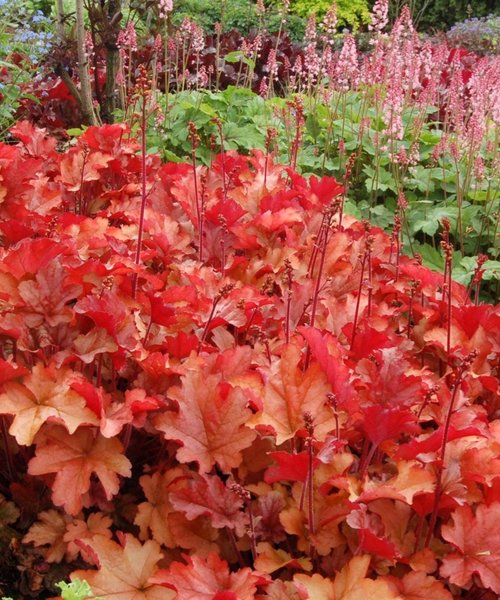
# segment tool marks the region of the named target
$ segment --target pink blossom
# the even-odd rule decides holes
[[[264,98],[268,97],[269,89],[267,82],[266,77],[262,77],[260,84],[259,91],[259,95]]]
[[[199,26],[194,22],[191,25],[192,44],[192,48],[195,53],[200,53],[204,49],[205,45],[205,41],[203,27]]]
[[[335,69],[336,88],[342,91],[348,91],[350,86],[355,89],[359,82],[359,68],[356,42],[351,34],[347,34],[345,37],[343,46],[338,59]]]
[[[167,19],[170,12],[171,13],[173,9],[173,0],[159,0],[159,12],[160,18]]]
[[[274,48],[269,51],[267,62],[266,65],[266,69],[269,74],[269,81],[271,81],[277,77],[278,73],[278,66],[276,58],[276,51]]]
[[[336,32],[338,22],[337,13],[337,6],[335,1],[334,1],[324,16],[322,24],[322,28],[325,34],[324,39],[328,44],[333,45],[334,42],[333,37]]]
[[[368,28],[369,30],[377,33],[381,33],[383,29],[384,29],[388,22],[388,12],[389,4],[388,0],[376,0],[372,11],[371,18],[371,23]]]

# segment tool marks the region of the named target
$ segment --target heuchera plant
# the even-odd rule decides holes
[[[414,259],[399,255],[399,240],[343,213],[344,188],[333,178],[305,180],[290,168],[274,165],[272,153],[255,152],[247,158],[230,151],[217,156],[210,168],[194,164],[162,164],[156,155],[147,155],[121,124],[88,129],[73,146],[58,154],[55,141],[24,121],[11,132],[21,141],[16,146],[0,145],[0,403],[2,467],[0,525],[17,535],[16,557],[38,556],[47,570],[59,563],[103,598],[142,599],[312,599],[316,600],[496,598],[500,592],[500,458],[499,391],[500,309],[471,301],[464,287],[452,281],[448,257],[444,274],[431,272]],[[32,563],[24,569],[36,595],[43,584]],[[444,223],[443,251],[450,255]]]

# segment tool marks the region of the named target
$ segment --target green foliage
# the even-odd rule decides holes
[[[76,579],[70,583],[61,582],[55,585],[61,590],[61,596],[63,600],[103,600],[94,596],[88,582]]]
[[[346,27],[355,31],[370,21],[370,4],[368,0],[337,0],[337,14],[339,22],[339,27]],[[295,0],[292,4],[292,11],[302,17],[306,17],[315,12],[319,21],[331,6],[332,0]]]
[[[271,4],[267,9],[263,21],[259,22],[259,17],[256,11],[256,2],[252,0],[235,0],[216,2],[209,0],[177,0],[174,11],[171,18],[174,25],[178,26],[186,16],[195,21],[204,28],[206,32],[214,32],[215,23],[220,22],[225,31],[235,29],[245,35],[260,25],[272,32],[279,29],[281,18],[278,8]],[[293,39],[300,39],[303,35],[306,21],[297,15],[290,15],[287,21],[287,30]]]
[[[463,21],[472,17],[484,17],[491,14],[499,14],[500,10],[499,3],[495,0],[438,0],[430,1],[410,0],[409,4],[413,15],[418,21],[418,28],[422,31],[440,31],[447,30],[456,23]],[[407,2],[402,0],[391,0],[390,5],[390,12],[393,20]]]
[[[70,583],[60,582],[55,585],[61,590],[61,598],[64,600],[104,600],[101,598],[96,597],[92,594],[92,590],[87,582],[76,579]],[[14,600],[12,597],[2,597],[0,600]]]
[[[349,92],[340,96],[334,96],[329,105],[305,98],[305,119],[297,165],[299,170],[306,175],[333,175],[339,180],[343,179],[346,160],[351,152],[357,152],[357,157],[346,206],[347,211],[359,218],[365,218],[388,231],[392,229],[399,190],[403,189],[409,204],[405,214],[404,234],[406,252],[420,252],[428,266],[441,264],[442,259],[439,250],[440,235],[443,217],[450,221],[456,248],[461,250],[455,264],[456,274],[464,280],[473,276],[474,266],[460,259],[470,259],[480,252],[491,255],[485,279],[498,280],[500,275],[497,265],[498,251],[495,247],[496,217],[500,208],[500,191],[492,176],[479,181],[469,179],[466,162],[455,163],[451,156],[443,155],[437,163],[432,161],[432,151],[443,134],[431,120],[424,124],[419,134],[420,158],[418,164],[404,168],[390,161],[387,151],[379,149],[376,140],[385,126],[372,107],[366,110],[372,125],[366,127],[360,144],[360,124],[364,92]],[[276,98],[266,100],[246,89],[231,87],[222,92],[188,91],[169,96],[164,125],[158,128],[152,121],[148,134],[148,143],[151,150],[160,151],[164,159],[176,162],[189,160],[192,149],[188,134],[188,122],[193,121],[201,139],[196,151],[198,162],[208,165],[220,148],[219,134],[213,118],[218,117],[223,124],[224,150],[236,150],[241,153],[250,153],[254,147],[265,151],[266,131],[271,127],[276,128],[275,160],[288,165],[296,126],[293,111],[286,99]],[[412,141],[415,114],[408,107],[403,115],[406,134],[401,144],[409,151]],[[344,154],[339,155],[338,144],[343,138]]]
[[[453,26],[447,34],[447,39],[450,45],[467,49],[478,54],[493,54],[500,53],[500,16],[491,16],[482,18],[473,18],[457,24]]]
[[[34,74],[35,68],[29,55],[34,51],[29,41],[24,41],[16,35],[16,29],[9,24],[2,24],[0,20],[0,139],[4,138],[9,128],[14,124],[16,117],[16,112],[24,95],[22,89],[22,84],[28,81]],[[14,62],[13,56],[15,52],[21,59]],[[0,18],[2,9],[0,5]]]

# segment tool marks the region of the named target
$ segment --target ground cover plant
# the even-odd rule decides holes
[[[423,593],[434,598],[494,598],[500,591],[495,523],[498,516],[498,361],[500,314],[497,306],[476,303],[481,266],[469,290],[452,280],[449,223],[444,222],[445,272],[436,274],[400,253],[400,232],[387,233],[343,213],[344,187],[332,178],[306,180],[292,169],[275,164],[271,153],[255,151],[249,158],[230,151],[216,156],[210,168],[191,164],[163,164],[119,124],[87,129],[74,146],[58,154],[55,140],[23,121],[12,131],[21,143],[2,146],[1,260],[2,424],[2,554],[7,557],[1,579],[6,594],[43,597],[52,583],[66,577],[85,579],[98,597],[144,598],[414,598]]]
[[[3,142],[0,148],[0,598],[237,600],[494,599],[500,595],[500,546],[496,524],[500,513],[499,390],[500,314],[497,292],[499,60],[421,38],[415,33],[409,5],[386,35],[388,2],[377,0],[371,14],[369,52],[360,53],[351,34],[338,43],[335,5],[328,10],[320,30],[310,18],[301,47],[287,38],[288,1],[281,5],[277,32],[265,31],[265,3],[255,4],[260,28],[245,38],[218,25],[207,38],[196,21],[185,18],[175,30],[172,1],[155,4],[100,2],[76,3],[76,45],[66,40],[69,5],[57,2],[57,41],[43,67],[21,39],[2,56]],[[16,80],[24,63],[34,70],[33,83],[16,92]],[[141,40],[141,23],[155,35]]]

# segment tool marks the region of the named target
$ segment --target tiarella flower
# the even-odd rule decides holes
[[[173,10],[173,0],[159,0],[159,12],[160,18],[167,19],[169,15]]]
[[[278,73],[278,66],[276,58],[276,51],[273,47],[269,52],[269,53],[266,65],[266,70],[269,75],[269,80],[270,82],[277,77]]]
[[[367,29],[376,33],[381,33],[383,29],[384,29],[388,22],[388,16],[389,0],[376,0],[372,10],[371,18],[371,22]]]
[[[344,39],[344,43],[337,62],[335,66],[335,84],[337,89],[341,91],[348,91],[351,85],[355,90],[359,82],[359,71],[357,51],[355,40],[351,34],[347,34]]]
[[[203,28],[192,21],[191,27],[192,43],[192,48],[195,53],[200,53],[204,49],[205,45],[205,41]]]
[[[337,13],[337,6],[335,0],[326,13],[323,19],[322,24],[322,28],[324,32],[324,37],[328,44],[333,45],[334,41],[333,37],[336,32],[338,22]]]

